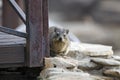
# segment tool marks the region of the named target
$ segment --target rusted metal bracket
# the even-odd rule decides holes
[[[27,37],[27,34],[25,33],[16,31],[13,29],[0,26],[0,31],[3,32],[14,35],[25,38]]]
[[[8,0],[11,5],[15,11],[17,13],[24,23],[25,25],[26,23],[26,16],[24,12],[23,11],[16,2],[15,0]]]

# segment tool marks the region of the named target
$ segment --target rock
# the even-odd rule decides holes
[[[91,61],[102,65],[105,66],[120,66],[120,62],[113,59],[106,59],[98,58],[95,58],[91,59]]]
[[[120,56],[112,56],[112,58],[118,61],[120,61]]]
[[[44,79],[45,78],[50,77],[47,75],[51,72],[68,72],[68,70],[61,68],[45,68],[47,69],[43,69],[40,74],[40,77]]]
[[[63,75],[53,76],[47,79],[52,80],[113,80],[113,78],[105,77],[98,77],[88,76],[74,75],[67,75],[61,74]]]
[[[101,66],[96,64],[96,63],[91,62],[90,59],[86,58],[87,59],[84,59],[78,62],[78,69],[87,70],[92,70],[100,68]]]
[[[76,80],[83,79],[84,80],[85,76],[87,80],[88,78],[89,80],[89,74],[88,73],[78,72],[55,72],[50,74],[54,74],[54,75],[49,77],[48,80],[50,79],[51,80],[69,80],[73,79]]]
[[[81,75],[81,76],[89,76],[89,74],[88,73],[83,73],[83,72],[71,72],[67,70],[62,68],[48,68],[41,71],[40,77],[42,77],[44,79],[48,78],[48,80],[50,79],[50,80],[59,80],[59,78],[66,78],[68,76],[70,77],[69,75],[73,76],[72,75],[75,75],[73,77]],[[64,80],[64,79],[61,79]],[[61,77],[60,76],[61,76]],[[66,76],[66,77],[65,77]],[[55,78],[56,78],[56,79]]]
[[[44,59],[45,63],[45,68],[41,71],[39,79],[42,78],[44,80],[76,80],[115,80],[113,79],[117,80],[118,76],[120,71],[119,70],[120,63],[119,58],[118,56],[113,56],[113,53],[112,48],[113,47],[109,46],[94,44],[89,44],[83,43],[71,42],[71,45],[69,47],[69,51],[67,55],[65,56],[59,56],[46,58]],[[112,75],[114,77],[106,77],[107,74],[107,76],[110,75],[105,73],[108,73],[104,71],[109,70],[112,68],[113,68],[117,70],[116,72],[117,72],[116,74]],[[104,77],[103,75],[103,71],[105,75]],[[110,76],[112,74],[111,72]],[[118,75],[116,75],[117,73]]]
[[[111,80],[113,79],[108,77],[94,76],[84,72],[71,72],[61,68],[46,68],[48,69],[43,70],[40,75],[40,76],[43,80],[47,80],[45,79],[50,80]]]
[[[73,51],[79,51],[80,52],[85,50],[86,49],[82,46],[81,45],[82,43],[75,42],[71,42],[69,48],[70,52],[71,51],[75,50]]]
[[[50,80],[114,80],[111,78],[107,77],[103,77],[91,76],[87,76],[83,74],[82,76],[79,72],[79,75],[75,75],[74,73],[72,74],[63,74],[55,76],[52,76],[47,79]]]
[[[69,56],[78,60],[80,60],[86,57],[86,56],[95,57],[109,57],[113,55],[113,51],[111,46],[107,46],[98,44],[91,44],[81,43],[71,42],[71,44],[69,48],[69,52],[68,52],[67,56]]]
[[[71,69],[76,67],[78,63],[78,61],[71,58],[65,57],[52,57],[50,58],[45,58],[45,67],[48,68],[52,68],[56,67],[63,68]]]
[[[85,55],[93,57],[108,57],[113,55],[113,51],[111,46],[107,46],[98,44],[87,44],[84,43],[80,45],[84,47],[82,48],[86,48],[85,49],[83,52]]]
[[[71,42],[71,43],[68,49],[69,49],[69,51],[67,55],[68,56],[78,60],[82,59],[86,56],[80,52],[82,52],[86,49],[82,46],[81,45],[80,43],[75,42]]]
[[[113,80],[113,78],[102,76],[91,76],[91,77],[95,78],[91,80]],[[88,80],[89,80],[89,79],[88,78]]]
[[[120,69],[107,69],[109,70],[105,70],[103,73],[108,76],[119,77],[120,79]]]

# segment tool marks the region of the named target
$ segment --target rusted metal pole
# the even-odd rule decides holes
[[[27,2],[26,7],[27,7],[26,12],[27,31],[28,35],[27,40],[27,51],[26,60],[27,66],[32,67],[38,67],[43,66],[43,60],[45,56],[46,52],[48,52],[48,21],[46,20],[48,20],[47,16],[48,18],[47,13],[48,15],[47,10],[47,5],[46,1],[45,3],[43,2],[48,0],[25,0],[27,1],[26,4]],[[46,4],[46,8],[43,7],[45,7],[44,5]],[[45,15],[43,14],[46,13]]]

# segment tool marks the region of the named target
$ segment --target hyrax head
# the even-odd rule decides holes
[[[67,39],[68,41],[68,36],[69,30],[67,29],[59,28],[55,28],[54,30],[55,36],[54,36],[56,40],[56,41],[65,42]]]

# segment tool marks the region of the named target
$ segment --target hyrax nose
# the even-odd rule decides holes
[[[61,38],[60,36],[59,41],[62,41],[62,37]]]

